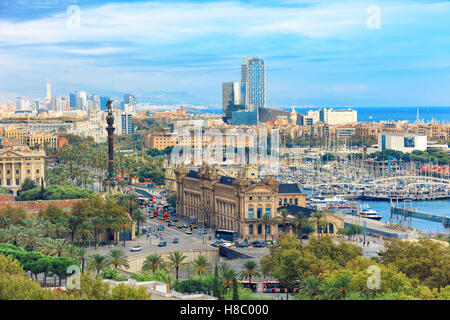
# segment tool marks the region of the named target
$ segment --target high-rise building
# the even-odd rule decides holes
[[[121,118],[121,126],[122,124],[121,132],[122,134],[126,134],[133,133],[133,129],[132,119],[132,115],[128,113],[122,113]]]
[[[258,57],[254,57],[250,58],[245,58],[244,62],[241,67],[241,82],[245,84],[246,90],[245,89],[246,94],[245,101],[247,111],[254,111],[260,108],[264,108],[266,103],[266,89],[265,68],[265,64],[264,60]]]
[[[223,82],[222,85],[222,108],[223,106],[222,115],[223,121],[228,124],[232,118],[232,114],[237,111],[245,109],[245,84],[238,82]]]
[[[48,104],[50,102],[52,97],[51,92],[51,84],[49,80],[47,80],[46,85],[46,95],[45,99]]]

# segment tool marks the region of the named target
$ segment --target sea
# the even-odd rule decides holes
[[[420,121],[427,122],[435,121],[441,123],[450,123],[450,106],[410,106],[400,107],[396,106],[392,107],[388,106],[382,107],[349,107],[357,111],[357,120],[361,122],[395,121],[403,121],[414,122],[419,118]],[[304,114],[309,110],[316,110],[320,108],[300,107],[295,107],[296,111]],[[222,109],[205,109],[206,112],[220,114],[222,113]],[[286,108],[279,108],[290,111],[293,107]],[[347,109],[337,107],[333,109]],[[419,113],[419,117],[417,117],[418,111]]]

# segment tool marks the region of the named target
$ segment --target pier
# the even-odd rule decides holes
[[[417,211],[417,209],[412,207],[411,200],[403,200],[401,208],[399,205],[399,200],[395,201],[391,201],[390,216],[390,222],[395,223],[401,225],[405,225],[410,227],[412,222],[412,218],[415,218],[434,222],[438,223],[442,223],[444,229],[444,233],[447,234],[450,228],[450,216],[446,216],[437,214],[423,212]],[[409,204],[409,207],[406,206]]]

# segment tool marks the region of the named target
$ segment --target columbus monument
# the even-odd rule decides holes
[[[117,192],[117,187],[118,185],[114,169],[114,141],[113,143],[114,136],[114,132],[115,128],[113,127],[114,121],[114,117],[112,111],[111,105],[112,101],[108,100],[106,104],[108,112],[106,119],[107,125],[106,129],[108,133],[108,169],[107,176],[103,184],[104,192],[111,194]]]

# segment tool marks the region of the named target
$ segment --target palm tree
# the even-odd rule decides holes
[[[179,270],[185,267],[186,265],[187,264],[183,261],[188,257],[179,253],[181,252],[175,251],[177,252],[170,253],[170,254],[168,257],[169,261],[168,262],[169,267],[175,269],[176,273],[176,280],[178,281]]]
[[[236,274],[234,270],[232,269],[228,263],[222,263],[220,266],[222,280],[223,294],[232,286],[233,279],[237,278],[236,277]]]
[[[33,251],[33,250],[37,244],[39,239],[41,235],[40,231],[37,229],[25,229],[20,233],[20,237],[19,242],[20,246],[29,251]]]
[[[299,289],[299,293],[308,297],[308,298],[317,299],[316,297],[320,294],[321,290],[320,284],[320,280],[318,279],[314,276],[307,276],[302,282]]]
[[[123,240],[123,246],[125,246],[125,231],[130,230],[131,227],[130,222],[127,218],[120,218],[118,222],[118,226],[119,228],[122,232]]]
[[[106,267],[110,265],[110,261],[106,255],[97,254],[93,254],[87,257],[87,269],[90,270],[95,270],[97,275]]]
[[[77,237],[83,240],[83,244],[85,248],[86,245],[86,240],[91,238],[93,235],[92,226],[89,222],[85,221],[86,222],[83,222],[77,226],[76,233]]]
[[[264,240],[266,241],[267,231],[268,225],[269,227],[272,223],[273,225],[273,221],[270,217],[270,214],[266,213],[262,215],[262,217],[257,221],[264,226]]]
[[[151,270],[153,274],[157,268],[163,267],[164,263],[161,256],[157,254],[154,254],[147,256],[144,262],[142,267],[142,271],[149,271]]]
[[[91,223],[93,228],[94,234],[94,240],[95,250],[97,249],[98,239],[99,234],[105,229],[105,222],[103,218],[97,216],[91,219]]]
[[[69,224],[68,219],[62,216],[58,217],[57,217],[54,222],[54,228],[55,234],[57,238],[63,238],[70,230],[68,224]]]
[[[311,216],[315,221],[318,238],[320,237],[320,235],[324,222],[325,213],[320,211],[316,211],[312,213]]]
[[[78,224],[80,223],[80,219],[76,216],[70,216],[68,220],[68,226],[71,233],[71,243],[75,242],[74,241],[74,236],[76,232]]]
[[[109,253],[108,254],[108,258],[110,262],[110,264],[114,266],[117,270],[118,267],[123,267],[126,269],[130,268],[129,267],[129,263],[128,265],[127,257],[124,252],[120,249],[111,249]]]
[[[22,229],[21,227],[16,226],[12,225],[7,231],[7,235],[8,243],[10,243],[17,246],[19,242],[21,237]]]
[[[205,275],[207,270],[210,265],[204,255],[199,255],[193,262],[194,264],[195,272],[201,277]]]
[[[291,223],[290,215],[287,209],[282,209],[280,212],[280,216],[277,216],[272,219],[272,222],[273,224],[282,225],[284,229],[284,233],[287,233],[287,227],[292,224]]]
[[[260,274],[258,266],[256,262],[252,260],[248,260],[243,266],[244,270],[240,273],[240,280],[247,279],[249,280],[249,283],[251,283],[252,277],[259,278],[257,277],[261,277],[261,272]]]
[[[291,223],[295,230],[296,234],[298,233],[300,237],[300,242],[302,243],[304,227],[310,224],[312,224],[311,223],[308,217],[305,216],[302,212],[298,212],[291,220]]]
[[[63,239],[59,239],[43,238],[39,243],[40,246],[39,251],[40,251],[45,254],[51,256],[55,256],[59,257],[68,255],[69,248],[71,247],[70,243],[67,242]]]
[[[80,263],[82,268],[82,272],[84,272],[85,268],[85,263],[87,259],[87,251],[86,249],[81,247],[80,248],[76,248],[76,246],[74,258],[76,258],[79,263]]]

